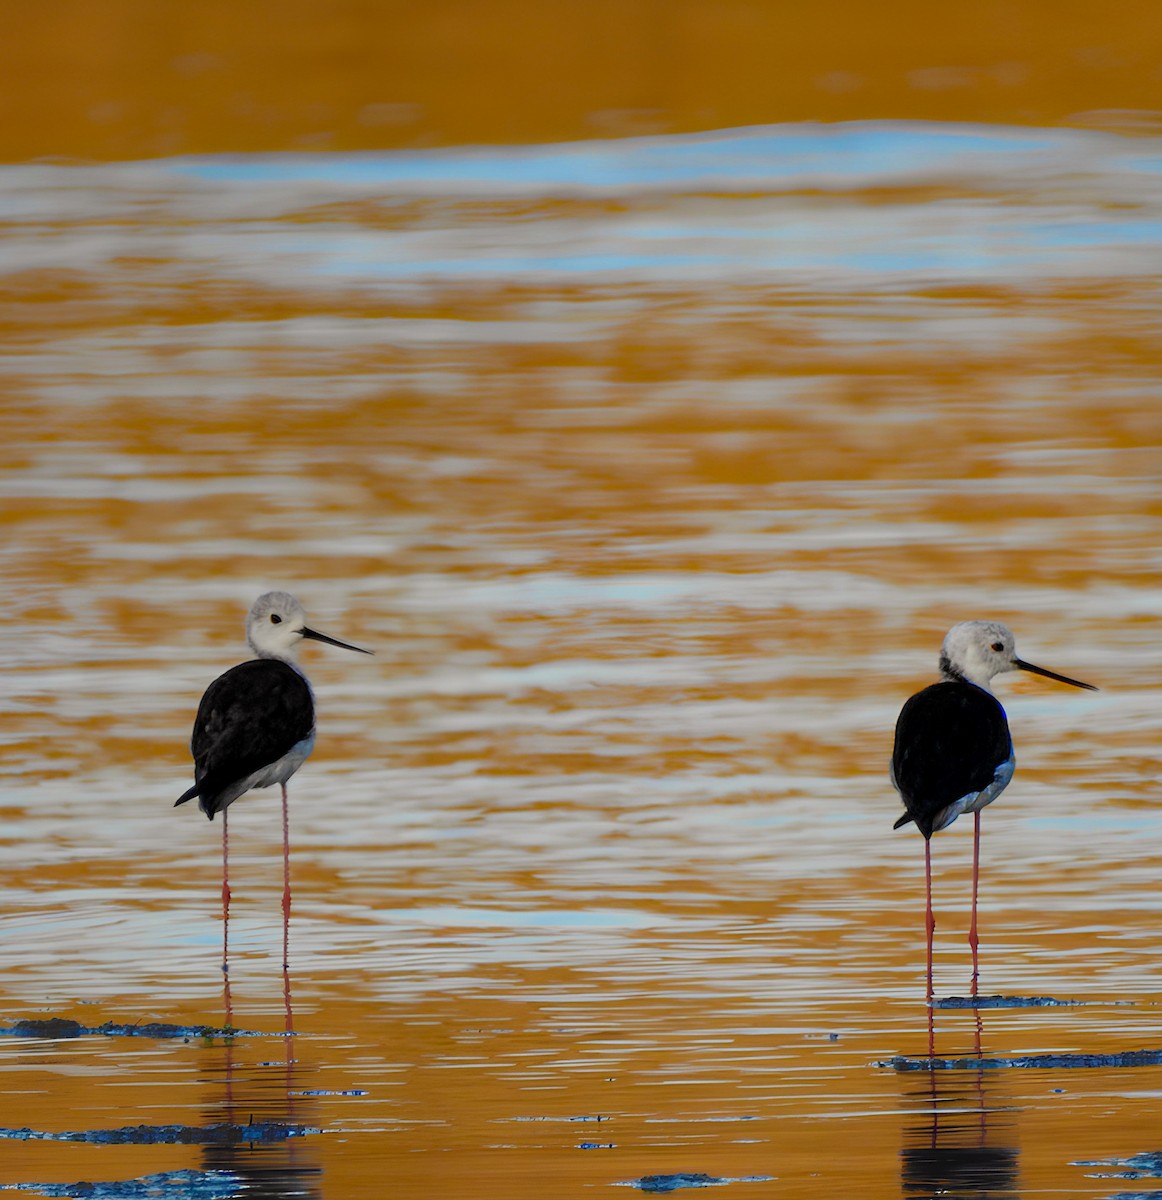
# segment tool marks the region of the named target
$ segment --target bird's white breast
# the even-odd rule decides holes
[[[1015,754],[1011,752],[1008,758],[996,767],[993,780],[986,788],[965,795],[942,811],[933,825],[933,832],[944,829],[954,822],[959,815],[970,812],[978,812],[996,799],[1012,779],[1015,769]]]

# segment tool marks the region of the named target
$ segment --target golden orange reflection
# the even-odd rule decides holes
[[[469,143],[522,143],[677,132],[779,122],[879,119],[1086,124],[1135,130],[1156,128],[1156,14],[1143,0],[1124,0],[1097,13],[1045,2],[990,10],[937,9],[910,1],[872,10],[853,4],[785,6],[766,2],[660,4],[609,0],[568,9],[538,0],[482,4],[200,4],[196,16],[180,4],[105,0],[26,9],[8,23],[3,54],[0,159],[12,161],[49,155],[111,160],[210,152],[354,150]]]
[[[734,145],[680,142],[695,166],[683,183],[541,180],[542,151],[488,174],[494,151],[441,158],[460,178],[355,180],[324,155],[284,177],[246,176],[255,161],[0,170],[13,270],[0,276],[0,534],[4,608],[0,1023],[35,1015],[234,1026],[262,1037],[0,1039],[6,1129],[56,1134],[122,1126],[296,1120],[325,1132],[259,1149],[6,1139],[0,1184],[134,1179],[171,1170],[236,1172],[272,1194],[546,1198],[684,1172],[726,1181],[744,1196],[979,1194],[1108,1193],[1076,1161],[1156,1148],[1151,1073],[1020,1072],[926,1080],[873,1064],[925,1053],[922,842],[891,827],[899,806],[886,775],[893,723],[902,700],[933,677],[943,631],[968,616],[1006,620],[1027,657],[1102,686],[1096,697],[1002,682],[1019,761],[1014,783],[983,820],[981,991],[1085,1000],[1086,1006],[933,1015],[937,1054],[1123,1050],[1157,1043],[1157,612],[1162,424],[1152,143],[1096,137],[1008,151],[981,131],[981,154],[889,178],[876,147],[853,169],[850,127],[811,141],[806,181],[722,177]],[[1060,123],[1078,112],[1154,105],[1143,4],[1090,16],[1045,5],[992,13],[741,5],[202,6],[44,5],[6,28],[0,158],[130,159],[188,153],[523,143],[783,121],[883,118]],[[231,996],[223,1011],[218,826],[171,804],[189,783],[188,730],[205,684],[245,654],[243,620],[254,595],[276,585],[297,592],[320,623],[377,652],[358,664],[304,653],[320,709],[318,749],[292,786],[292,976],[282,979],[278,797],[254,794],[231,809]],[[963,822],[934,839],[938,994],[967,992],[970,829]]]

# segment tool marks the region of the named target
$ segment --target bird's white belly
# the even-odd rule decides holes
[[[297,743],[281,758],[255,772],[231,787],[225,794],[231,794],[229,799],[222,802],[222,808],[252,788],[263,788],[279,784],[285,784],[302,765],[312,752],[315,740],[315,734],[313,730],[309,737]]]
[[[996,768],[993,780],[986,788],[965,795],[942,811],[933,825],[933,832],[944,829],[952,823],[963,813],[978,812],[996,799],[1012,779],[1015,769],[1015,754],[1011,753],[1008,759]]]

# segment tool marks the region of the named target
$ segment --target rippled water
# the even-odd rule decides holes
[[[715,1180],[742,1196],[1114,1194],[1119,1160],[1155,1150],[1162,1068],[897,1072],[876,1062],[924,1054],[921,841],[901,830],[885,766],[899,704],[933,676],[940,638],[954,620],[993,615],[1013,625],[1024,657],[1100,685],[1092,696],[1031,681],[998,680],[1017,744],[1017,780],[983,820],[982,987],[988,992],[1086,1001],[1085,1006],[936,1012],[936,1051],[951,1058],[1158,1049],[1160,554],[1162,142],[1086,132],[864,124],[526,148],[0,167],[3,588],[0,1017],[222,1024],[217,825],[171,803],[189,783],[188,728],[205,684],[244,654],[243,615],[258,591],[290,587],[321,630],[375,649],[374,660],[307,648],[321,715],[316,755],[291,784],[295,885],[289,1039],[281,970],[278,797],[257,792],[231,810],[233,1021],[263,1038],[1,1040],[5,1128],[54,1132],[277,1121],[318,1131],[263,1146],[6,1141],[0,1184],[141,1179],[174,1171],[173,1195],[265,1194],[548,1197],[635,1181],[655,1190]],[[938,994],[967,991],[968,826],[935,838]]]

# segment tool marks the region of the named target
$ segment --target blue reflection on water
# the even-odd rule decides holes
[[[1153,211],[1156,159],[1140,153],[1143,141],[1089,131],[857,123],[837,126],[788,126],[665,137],[537,146],[472,147],[373,154],[260,155],[170,160],[164,171],[221,187],[223,195],[265,184],[266,216],[278,218],[271,208],[312,213],[319,204],[359,193],[389,207],[410,197],[450,196],[471,203],[494,197],[637,197],[625,210],[592,212],[523,208],[514,214],[483,209],[430,214],[422,222],[368,227],[349,215],[315,217],[288,242],[285,226],[250,227],[242,254],[281,251],[295,256],[300,274],[367,284],[423,278],[630,275],[643,279],[747,274],[881,277],[1002,277],[1162,269],[1139,255],[1112,268],[1106,254],[1162,244],[1162,218]],[[869,206],[863,193],[879,188],[902,189],[889,200]],[[1125,211],[1125,219],[1110,219],[1112,199]]]
[[[840,126],[797,126],[748,131],[730,130],[706,134],[528,147],[475,147],[459,149],[292,156],[281,155],[179,159],[171,164],[176,171],[210,180],[241,182],[290,182],[319,181],[365,185],[422,182],[428,185],[473,183],[532,184],[547,188],[636,187],[695,183],[718,178],[765,180],[772,184],[827,172],[848,181],[947,166],[978,153],[1024,156],[1058,146],[1063,133],[959,126],[913,126],[854,123]]]

